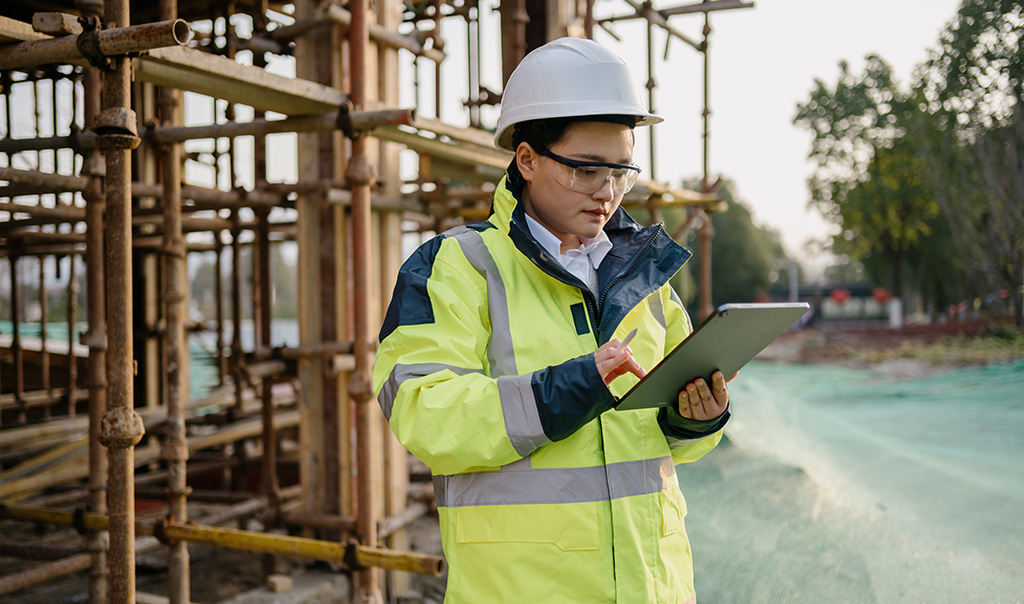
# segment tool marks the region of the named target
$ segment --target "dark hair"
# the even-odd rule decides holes
[[[512,149],[518,149],[520,143],[525,142],[535,149],[547,149],[564,139],[571,126],[579,122],[605,122],[625,125],[631,128],[635,127],[637,120],[636,116],[626,115],[596,115],[592,116],[577,116],[531,120],[514,124],[512,138]],[[507,168],[508,184],[509,188],[517,197],[522,192],[525,182],[518,168],[515,157]]]

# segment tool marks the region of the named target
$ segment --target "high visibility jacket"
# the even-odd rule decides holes
[[[486,222],[455,228],[422,245],[403,265],[381,332],[373,379],[379,402],[398,440],[432,469],[443,544],[449,568],[446,604],[545,603],[688,603],[694,600],[690,545],[684,529],[685,505],[674,464],[697,460],[718,443],[728,414],[716,421],[689,423],[673,410],[611,411],[615,399],[637,381],[629,373],[606,387],[596,368],[593,354],[600,345],[637,327],[638,333],[630,346],[641,365],[650,369],[690,332],[690,320],[667,282],[691,255],[658,226],[643,228],[619,208],[604,229],[614,245],[599,267],[597,296],[553,259],[530,235],[523,209],[502,179],[495,193],[494,212]]]

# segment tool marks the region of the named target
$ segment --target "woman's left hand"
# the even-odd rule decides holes
[[[678,397],[678,411],[680,415],[689,419],[700,421],[712,420],[722,415],[728,407],[729,395],[724,376],[719,370],[712,375],[711,389],[703,378],[699,378],[680,391]]]

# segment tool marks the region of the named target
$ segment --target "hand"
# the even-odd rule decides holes
[[[627,373],[631,373],[642,379],[648,373],[633,357],[632,350],[627,346],[620,349],[621,341],[617,339],[613,339],[600,347],[595,353],[594,357],[597,368],[606,385],[610,385],[612,381],[618,377]]]
[[[699,378],[680,391],[678,397],[678,411],[681,416],[698,421],[705,421],[717,418],[723,414],[728,407],[729,395],[724,376],[719,370],[712,375],[712,384],[710,390],[704,378]]]

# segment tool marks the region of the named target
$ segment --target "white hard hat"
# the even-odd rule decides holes
[[[636,115],[638,125],[649,125],[664,121],[661,117],[650,113],[641,101],[626,64],[620,57],[592,40],[578,38],[564,37],[550,42],[530,52],[515,69],[505,86],[494,141],[499,148],[512,151],[512,137],[515,124],[536,119],[601,115]]]

